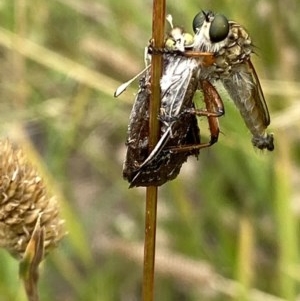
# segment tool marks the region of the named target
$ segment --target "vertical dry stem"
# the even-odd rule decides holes
[[[143,284],[143,301],[152,301],[154,298],[154,276],[155,254],[156,225],[157,205],[157,187],[153,186],[147,187],[146,194],[145,228],[144,259]],[[159,113],[160,105],[160,79],[162,71],[162,56],[158,54],[152,54],[151,83],[151,92],[150,110],[149,133],[149,152],[153,149],[159,139],[160,125],[157,117]],[[163,48],[164,40],[165,7],[165,0],[153,0],[153,12],[152,35],[154,42],[154,47]]]

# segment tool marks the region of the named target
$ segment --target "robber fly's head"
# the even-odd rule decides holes
[[[166,39],[165,44],[166,49],[173,51],[179,51],[183,52],[188,48],[192,48],[194,40],[192,35],[188,33],[184,32],[184,29],[180,27],[174,27],[172,21],[172,16],[168,14],[166,18],[169,23],[171,27],[171,29]]]
[[[197,50],[201,50],[215,52],[224,46],[229,33],[229,22],[225,16],[221,14],[215,14],[211,11],[201,11],[194,17],[193,24],[193,29],[195,33],[195,37],[194,46]]]

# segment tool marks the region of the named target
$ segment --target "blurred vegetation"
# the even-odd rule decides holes
[[[34,162],[44,173],[55,193],[60,197],[69,235],[55,252],[48,257],[43,266],[40,286],[41,300],[120,300],[125,301],[140,300],[141,290],[145,189],[129,189],[121,175],[128,119],[137,83],[117,100],[112,95],[117,86],[137,73],[143,66],[144,47],[151,35],[152,2],[133,0],[126,1],[96,0],[17,0],[5,1],[0,2],[0,97],[1,137],[9,137],[22,146]],[[250,134],[230,100],[225,100],[226,116],[220,119],[222,134],[217,145],[202,151],[198,161],[192,158],[186,163],[177,179],[167,184],[159,190],[156,274],[156,300],[300,300],[299,224],[300,206],[300,103],[300,73],[299,52],[300,48],[299,19],[300,4],[298,0],[245,0],[209,1],[176,0],[167,2],[167,11],[173,15],[175,24],[182,25],[190,31],[193,17],[199,10],[208,8],[224,14],[247,28],[257,48],[257,55],[254,60],[271,113],[271,127],[276,139],[275,151],[269,154],[252,149]],[[0,256],[0,300],[26,300],[18,275],[17,262],[2,250]],[[200,122],[204,140],[207,136],[207,124],[204,118]]]

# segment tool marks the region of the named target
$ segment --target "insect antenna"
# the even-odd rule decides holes
[[[140,72],[132,78],[126,82],[122,84],[116,89],[114,93],[114,97],[117,97],[125,91],[129,85],[144,73],[149,69],[151,65],[146,66],[141,72]]]
[[[167,20],[169,24],[172,29],[174,28],[173,23],[173,19],[171,14],[169,14],[166,16],[166,20]]]

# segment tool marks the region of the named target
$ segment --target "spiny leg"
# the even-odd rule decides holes
[[[219,131],[219,125],[218,118],[215,118],[221,116],[225,114],[225,111],[223,102],[219,94],[213,85],[207,80],[202,80],[200,84],[203,91],[204,97],[204,101],[206,106],[206,110],[209,112],[215,112],[216,115],[210,115],[212,116],[207,115],[209,125],[209,129],[211,134],[210,146],[218,141]]]
[[[209,128],[211,135],[210,141],[206,143],[201,143],[197,145],[188,145],[180,147],[168,148],[172,152],[184,152],[191,151],[203,148],[209,147],[218,141],[219,133],[220,132],[219,127],[218,117],[219,117],[225,114],[224,105],[222,100],[220,96],[214,86],[207,80],[202,80],[200,83],[204,96],[204,101],[206,106],[206,110],[204,110],[193,108],[189,109],[184,112],[192,114],[199,116],[206,116],[208,120]]]

